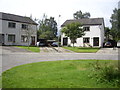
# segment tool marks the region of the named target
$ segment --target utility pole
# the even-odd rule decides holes
[[[60,27],[59,26],[60,26],[60,22],[59,19],[61,16],[60,14],[58,17],[58,51],[59,53],[59,31]]]

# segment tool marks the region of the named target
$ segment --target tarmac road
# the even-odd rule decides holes
[[[2,53],[0,53],[0,57],[2,60],[2,71],[8,70],[9,69],[15,66],[21,65],[24,64],[37,62],[48,61],[66,60],[73,60],[88,59],[92,59],[107,60],[118,60],[118,53],[34,53],[26,51],[25,51],[22,49],[18,49],[15,47],[1,47],[0,45],[0,51],[2,51]]]

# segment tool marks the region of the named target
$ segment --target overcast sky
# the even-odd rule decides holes
[[[2,12],[14,14],[18,15],[27,16],[29,17],[32,13],[32,17],[35,18],[41,19],[44,13],[49,17],[51,16],[56,18],[55,19],[58,23],[58,16],[61,15],[61,17],[59,19],[60,24],[62,24],[65,20],[69,19],[73,19],[73,13],[74,13],[79,10],[80,10],[84,13],[85,12],[90,12],[91,16],[91,18],[94,18],[103,17],[105,21],[105,25],[111,27],[111,25],[109,21],[112,13],[113,13],[113,9],[118,7],[118,1],[120,0],[0,0],[0,12]]]

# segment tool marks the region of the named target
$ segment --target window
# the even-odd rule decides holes
[[[11,28],[16,28],[16,23],[10,22],[8,22],[8,27]]]
[[[21,42],[27,42],[27,36],[22,35],[21,38]]]
[[[84,29],[83,27],[84,31],[90,31],[90,27],[84,27]]]
[[[8,42],[15,42],[15,35],[8,35]]]
[[[83,43],[89,43],[90,42],[90,38],[83,38]]]
[[[28,29],[28,25],[24,24],[22,24],[22,29]]]

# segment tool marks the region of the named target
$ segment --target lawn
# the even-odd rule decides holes
[[[66,49],[79,53],[95,53],[101,48],[97,48],[85,47],[64,47],[62,48]]]
[[[13,68],[6,71],[2,73],[2,82],[3,88],[115,88],[118,86],[115,86],[110,83],[97,83],[96,78],[92,78],[88,76],[94,72],[91,72],[92,66],[89,64],[97,61],[95,60],[66,60],[64,61],[52,61],[40,62],[36,63],[28,64],[23,65],[14,67]],[[98,62],[103,63],[116,62],[118,61],[108,60],[101,60]]]
[[[39,47],[31,46],[30,47],[26,46],[15,46],[17,47],[28,50],[29,51],[36,52],[40,52],[40,48]]]

